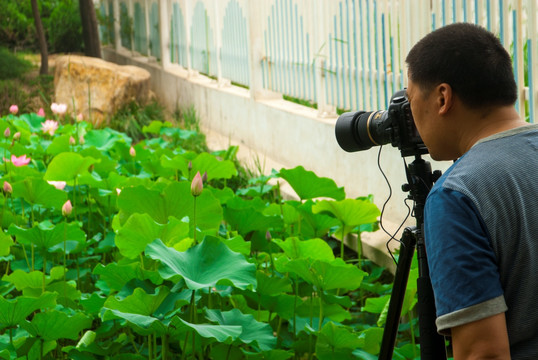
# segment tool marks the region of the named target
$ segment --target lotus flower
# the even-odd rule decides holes
[[[76,118],[77,123],[78,122],[82,122],[84,119],[83,114],[81,113],[79,113]]]
[[[40,108],[37,113],[38,116],[45,117],[45,112],[43,108]]]
[[[195,197],[199,196],[201,193],[203,189],[203,185],[202,176],[201,177],[199,170],[194,177],[191,184],[191,194]]]
[[[52,136],[53,136],[55,132],[58,128],[58,122],[53,120],[47,120],[42,124],[42,128],[43,132],[47,133]]]
[[[31,160],[31,158],[27,158],[25,154],[19,157],[18,157],[14,155],[11,155],[11,162],[12,162],[14,166],[19,167],[23,166],[28,165]]]
[[[70,201],[71,200],[67,200],[62,207],[62,215],[66,217],[70,215],[73,209],[73,207]]]
[[[11,105],[9,109],[10,113],[14,115],[18,113],[19,109],[17,105]]]
[[[13,190],[11,184],[9,182],[5,181],[4,182],[3,186],[3,190],[5,193],[9,193],[11,194]]]
[[[63,190],[65,188],[66,184],[66,182],[64,181],[46,181],[51,185],[55,187],[55,188],[59,190]]]
[[[51,106],[51,111],[55,114],[59,115],[63,115],[67,110],[67,106],[66,104],[62,104],[52,103]]]
[[[11,128],[7,127],[4,132],[4,137],[6,137],[6,138],[10,136],[11,132],[10,133],[10,129]]]

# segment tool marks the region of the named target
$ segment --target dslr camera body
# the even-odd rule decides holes
[[[406,89],[395,92],[392,96],[388,110],[382,110],[370,112],[361,111],[344,113],[338,118],[335,128],[335,133],[338,143],[342,149],[348,152],[360,151],[369,149],[374,146],[379,146],[390,143],[401,151],[402,156],[413,156],[427,154],[428,150],[421,138],[415,125],[409,102],[406,95]]]

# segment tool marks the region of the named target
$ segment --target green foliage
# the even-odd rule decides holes
[[[44,0],[38,2],[41,17],[49,49],[49,53],[64,52],[79,52],[83,51],[82,31],[78,0]],[[23,48],[36,51],[39,49],[37,39],[32,10],[30,1],[10,0],[2,0],[2,11],[0,15],[0,45],[4,45],[12,48]]]
[[[0,182],[11,185],[0,195],[0,274],[0,358],[57,359],[130,358],[153,359],[279,359],[300,358],[323,359],[370,359],[378,355],[391,285],[382,280],[387,273],[356,254],[335,250],[336,237],[375,228],[379,211],[369,197],[345,200],[345,191],[328,178],[320,177],[304,168],[284,169],[235,183],[233,188],[225,184],[238,175],[233,148],[214,153],[192,151],[182,146],[199,137],[196,118],[187,114],[182,123],[190,128],[179,128],[155,118],[142,127],[143,138],[137,142],[126,134],[110,128],[96,129],[84,122],[71,124],[62,119],[54,135],[43,133],[44,118],[34,114],[6,115],[0,119],[0,133],[8,133],[0,141]],[[397,353],[400,359],[416,357],[414,309],[416,292],[413,269],[403,311],[410,319],[399,332]],[[282,200],[276,182],[288,181],[302,200]],[[195,173],[207,173],[201,192],[192,190]],[[31,157],[31,161],[24,166],[11,161],[11,155]]]

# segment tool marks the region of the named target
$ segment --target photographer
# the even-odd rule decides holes
[[[408,66],[408,84],[407,93],[416,126],[433,160],[457,160],[436,183],[429,194],[426,202],[424,226],[426,246],[437,311],[438,332],[452,336],[454,359],[538,359],[538,308],[535,303],[538,289],[538,124],[530,125],[521,119],[514,106],[518,96],[510,57],[496,36],[476,25],[459,23],[441,28],[427,35],[412,48],[406,59]]]

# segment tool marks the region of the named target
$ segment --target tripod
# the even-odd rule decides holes
[[[417,280],[418,312],[420,335],[420,351],[422,360],[441,360],[446,359],[446,350],[444,337],[437,333],[435,322],[435,306],[432,286],[430,281],[423,233],[424,213],[424,208],[427,196],[431,187],[440,174],[439,172],[432,173],[430,163],[422,159],[420,155],[415,155],[415,160],[405,168],[408,183],[402,186],[403,191],[409,192],[408,198],[414,201],[413,215],[416,220],[416,226],[408,227],[404,229],[401,240],[400,253],[391,297],[379,356],[378,360],[388,360],[392,359],[397,332],[413,255],[416,247],[417,253],[419,276]]]

